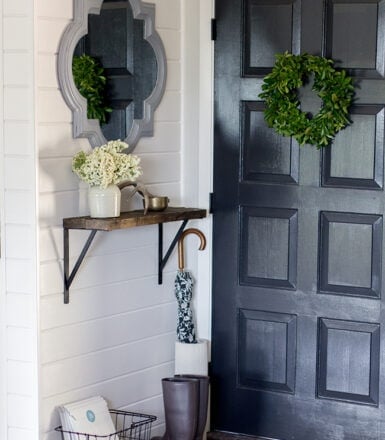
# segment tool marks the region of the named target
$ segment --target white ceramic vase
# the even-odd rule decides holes
[[[110,185],[106,188],[102,188],[97,186],[90,187],[88,193],[88,199],[90,214],[91,218],[103,218],[118,217],[120,216],[121,196],[121,192],[117,185]]]
[[[185,343],[177,341],[175,344],[175,374],[183,374],[204,375],[208,375],[208,341],[203,339],[198,339],[196,344]]]

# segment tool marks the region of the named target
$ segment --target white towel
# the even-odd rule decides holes
[[[113,435],[116,431],[116,427],[115,427],[108,409],[106,401],[101,396],[96,396],[91,398],[63,405],[58,408],[62,424],[63,430],[73,432],[104,436],[112,435],[109,439],[114,440],[118,440],[118,435]],[[64,440],[78,440],[78,436],[64,433]]]

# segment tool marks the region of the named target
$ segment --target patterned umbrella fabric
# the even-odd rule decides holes
[[[195,328],[193,318],[193,314],[190,305],[192,298],[193,279],[190,273],[180,269],[177,273],[175,281],[175,294],[178,304],[178,312],[177,337],[179,342],[190,343],[196,343]]]

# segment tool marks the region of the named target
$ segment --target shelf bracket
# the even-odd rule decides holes
[[[75,277],[93,241],[97,231],[109,231],[147,225],[158,224],[158,284],[162,284],[163,280],[163,270],[183,233],[187,224],[190,219],[198,219],[206,217],[206,211],[195,208],[189,208],[176,207],[170,208],[164,213],[151,213],[145,216],[141,210],[123,213],[119,218],[93,219],[88,216],[68,218],[63,220],[63,261],[64,283],[64,304],[69,304],[69,291]],[[90,233],[72,270],[70,272],[69,232],[71,229],[80,230],[88,230]],[[163,223],[172,221],[183,221],[178,230],[165,254],[163,256]]]
[[[70,274],[69,267],[69,231],[68,227],[63,229],[64,261],[64,304],[69,304],[69,290],[75,276],[95,236],[98,230],[92,230],[73,268]]]
[[[69,229],[64,227],[63,231],[64,237],[63,236],[64,250],[64,303],[69,304],[69,289],[88,251],[97,232],[97,230],[92,230],[71,272],[69,269]],[[181,225],[163,258],[163,223],[158,223],[158,285],[162,284],[163,280],[163,270],[184,230],[188,220],[184,220]]]
[[[188,220],[184,220],[177,232],[167,251],[163,258],[163,223],[158,223],[158,284],[161,285],[163,281],[163,270],[168,260],[183,232],[185,227],[187,224]]]

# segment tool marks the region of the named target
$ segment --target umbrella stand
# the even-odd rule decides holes
[[[178,304],[178,315],[177,336],[179,342],[188,343],[196,343],[195,330],[192,311],[190,305],[192,298],[193,279],[190,273],[184,270],[184,252],[183,241],[186,236],[190,234],[196,234],[200,239],[200,245],[199,250],[205,249],[206,243],[206,239],[203,233],[199,230],[195,228],[189,228],[184,231],[178,241],[178,267],[179,269],[175,281],[175,294]]]
[[[189,374],[208,375],[208,340],[197,340],[195,334],[195,329],[192,311],[190,305],[192,297],[192,292],[193,282],[191,274],[185,270],[184,263],[184,250],[183,241],[186,235],[193,234],[197,235],[200,239],[199,251],[205,249],[206,243],[206,239],[203,233],[199,230],[195,228],[189,228],[184,231],[178,241],[178,272],[175,281],[175,294],[177,299],[178,307],[177,340],[175,344],[175,374]]]

